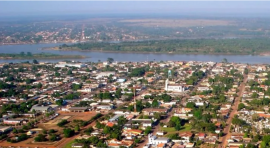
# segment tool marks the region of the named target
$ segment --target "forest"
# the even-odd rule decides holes
[[[254,38],[250,39],[246,38],[240,39],[184,39],[162,40],[138,41],[122,42],[118,43],[98,42],[92,43],[88,42],[69,45],[64,44],[58,47],[61,50],[83,50],[102,51],[125,52],[144,52],[163,53],[167,53],[190,54],[220,54],[243,55],[257,55],[264,54],[270,51],[270,38]]]

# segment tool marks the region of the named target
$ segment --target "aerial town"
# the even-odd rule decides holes
[[[230,63],[225,59],[221,62],[175,61],[117,62],[110,58],[106,61],[82,63],[72,61],[55,63],[34,62],[1,64],[0,90],[0,116],[0,147],[57,148],[93,148],[97,147],[126,148],[136,147],[143,148],[193,148],[197,147],[206,148],[255,148],[259,147],[265,148],[270,146],[270,129],[270,110],[269,106],[270,100],[270,73],[269,65],[254,65]]]

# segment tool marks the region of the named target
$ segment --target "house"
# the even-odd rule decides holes
[[[179,113],[185,113],[183,114],[191,112],[193,110],[190,108],[181,108],[177,111],[179,111]]]
[[[80,143],[73,143],[71,147],[74,148],[83,148],[84,144]]]
[[[118,148],[122,146],[125,147],[131,147],[133,143],[133,141],[131,140],[122,140],[120,141],[116,139],[110,139],[112,140],[107,140],[106,142],[108,147],[111,148]]]
[[[166,143],[159,143],[157,146],[157,148],[165,148],[166,147]]]
[[[190,139],[193,135],[193,133],[189,132],[182,132],[184,133],[179,133],[179,137],[181,137],[181,142],[185,143],[189,143],[190,141]]]
[[[96,130],[92,132],[91,135],[92,136],[97,136],[101,134],[98,130]]]
[[[127,135],[131,135],[136,136],[140,135],[144,132],[142,130],[136,129],[124,129],[123,132],[123,134]]]
[[[158,131],[156,134],[159,136],[163,136],[165,133],[162,131]]]
[[[113,117],[109,119],[109,122],[113,122],[119,120],[117,119],[123,115],[117,115],[113,116]]]
[[[159,138],[151,134],[149,134],[148,137],[148,144],[159,145],[157,144],[164,143],[165,144],[169,142],[171,140],[165,137],[161,137]]]
[[[96,107],[97,109],[106,110],[111,110],[112,108],[112,106],[110,105],[97,105]]]
[[[205,138],[204,142],[207,143],[211,144],[215,144],[218,139],[218,135],[216,134],[210,134]]]
[[[153,127],[151,126],[153,125],[151,121],[146,121],[142,122],[143,129],[144,128],[149,127]]]
[[[205,86],[201,86],[196,89],[199,91],[206,91],[210,90],[210,88]]]
[[[26,134],[29,136],[33,135],[35,132],[36,131],[33,131],[29,130]]]
[[[206,138],[206,134],[204,133],[199,133],[198,136],[199,141],[200,140],[204,140]]]
[[[168,109],[164,108],[146,108],[142,110],[143,114],[146,115],[154,115],[154,113],[167,113],[168,111]]]
[[[197,96],[193,96],[187,100],[189,101],[187,102],[194,102],[196,106],[204,106],[205,104],[208,105],[208,102],[204,101],[203,100],[201,97]]]
[[[108,76],[113,75],[114,77],[115,73],[116,72],[100,72],[102,73],[98,73],[96,77],[96,79],[98,79],[104,77],[110,77]]]
[[[44,106],[34,105],[33,107],[32,105],[31,111],[35,110],[36,112],[40,112],[44,113],[53,111],[53,108],[50,106]]]

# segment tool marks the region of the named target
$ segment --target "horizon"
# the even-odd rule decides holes
[[[52,17],[67,16],[104,17],[128,17],[132,16],[155,17],[173,16],[177,17],[181,16],[202,17],[269,17],[270,13],[270,1],[258,1],[260,2],[250,1],[245,2],[243,1],[172,1],[168,2],[162,1],[155,2],[151,1],[93,1],[82,1],[78,2],[72,1],[23,1],[16,1],[18,2],[10,1],[2,1],[0,4],[0,17],[5,18],[28,17],[45,17],[47,16]]]

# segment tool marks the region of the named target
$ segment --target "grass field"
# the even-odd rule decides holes
[[[126,23],[129,25],[133,26],[137,26],[154,27],[184,27],[201,26],[223,26],[234,25],[235,23],[236,22],[226,20],[222,20],[206,19],[128,19],[126,20],[121,20],[120,22]]]
[[[191,127],[192,129],[191,125],[187,124],[186,124],[180,129],[182,130],[176,131],[174,127],[166,128],[163,127],[160,129],[168,133],[165,135],[167,136],[171,134],[179,133],[180,132],[191,131]]]

